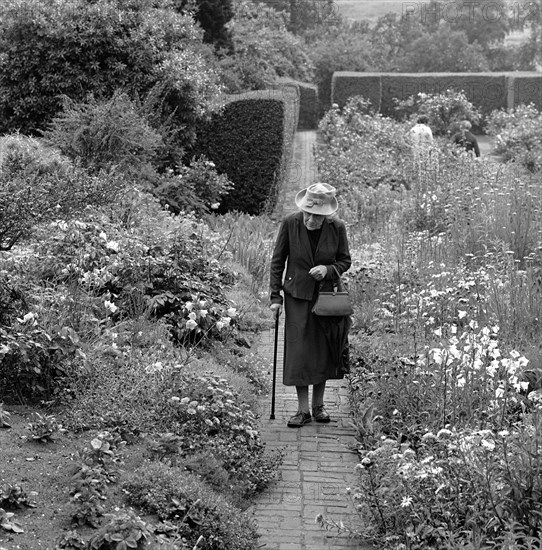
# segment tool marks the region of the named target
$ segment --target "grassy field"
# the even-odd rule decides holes
[[[389,12],[394,12],[401,14],[407,3],[396,0],[336,0],[336,5],[339,12],[347,18],[354,20],[370,19],[372,20],[384,15]]]

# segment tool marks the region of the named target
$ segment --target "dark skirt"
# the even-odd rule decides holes
[[[311,311],[316,299],[309,301],[295,298],[285,293],[284,299],[285,323],[283,384],[289,386],[305,386],[318,384],[330,379],[340,379],[344,377],[339,364],[345,337],[344,331],[349,329],[349,319],[331,317],[327,318],[314,315]]]

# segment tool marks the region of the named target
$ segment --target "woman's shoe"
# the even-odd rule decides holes
[[[312,408],[312,414],[316,422],[324,423],[328,423],[331,420],[329,415],[326,410],[324,405],[320,405]]]
[[[292,416],[286,426],[296,428],[301,427],[305,424],[311,422],[312,418],[310,412],[305,413],[303,412],[299,412]]]

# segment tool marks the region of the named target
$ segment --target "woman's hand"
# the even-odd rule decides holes
[[[270,308],[274,315],[275,320],[278,316],[280,316],[282,309],[282,305],[278,303],[274,303],[270,305]]]
[[[309,273],[312,277],[318,281],[320,281],[324,279],[324,278],[327,274],[327,270],[326,266],[322,265],[318,265],[310,269]]]

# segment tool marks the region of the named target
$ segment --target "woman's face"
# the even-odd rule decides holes
[[[325,218],[325,216],[323,215],[312,214],[304,211],[303,214],[303,221],[306,228],[311,231],[319,229],[322,225]]]

